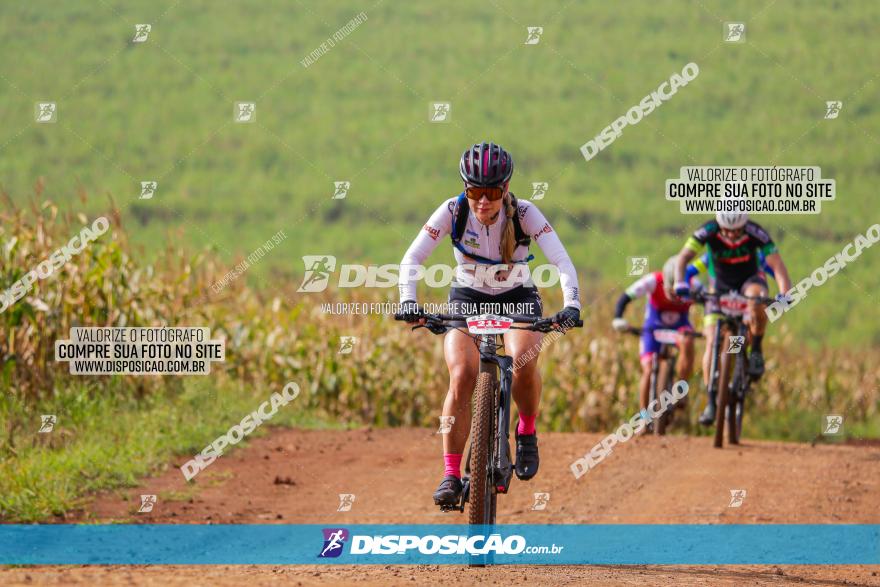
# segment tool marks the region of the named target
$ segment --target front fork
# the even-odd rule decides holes
[[[497,398],[495,436],[495,448],[493,458],[494,485],[499,493],[507,493],[513,473],[509,438],[510,434],[513,365],[512,357],[498,354],[498,335],[487,335],[482,338],[480,346],[481,366],[481,371],[491,369],[500,374],[498,382],[500,393]]]
[[[721,349],[722,321],[719,317],[714,326],[715,331],[714,342],[710,362],[710,370],[709,383],[707,387],[707,393],[709,397],[709,401],[717,401],[720,381],[720,368],[721,359],[720,355]]]
[[[744,400],[745,395],[744,392],[747,386],[751,381],[747,368],[748,362],[746,351],[747,346],[744,345],[737,358],[735,363],[734,380],[738,380],[738,385],[733,386],[732,392],[735,394],[737,401]],[[750,341],[751,336],[748,324],[744,322],[740,322],[738,328],[737,335],[744,337],[744,340]],[[748,348],[751,347],[749,342]]]

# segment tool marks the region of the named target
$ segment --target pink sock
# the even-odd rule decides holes
[[[463,454],[444,454],[445,470],[445,476],[453,476],[461,480],[460,468]]]
[[[536,426],[535,426],[537,414],[533,415],[525,415],[521,413],[519,415],[519,421],[517,427],[517,432],[521,435],[531,435],[536,433]]]

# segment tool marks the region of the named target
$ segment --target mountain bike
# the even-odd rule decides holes
[[[425,319],[425,324],[413,326],[413,330],[423,327],[438,335],[454,328],[473,339],[480,352],[480,367],[472,400],[474,414],[471,427],[471,437],[460,501],[457,505],[444,507],[443,511],[458,511],[463,513],[465,503],[469,503],[469,525],[495,525],[497,494],[507,494],[513,474],[509,440],[510,429],[512,372],[514,368],[512,357],[497,354],[503,346],[502,335],[509,330],[528,330],[546,333],[555,330],[556,322],[551,318],[536,318],[520,316],[500,316],[488,314],[470,317],[458,315],[432,314],[423,313],[418,316]],[[564,324],[565,329],[583,326],[583,320],[578,320],[574,325]],[[455,325],[455,322],[466,322],[467,328]],[[404,315],[396,314],[395,320],[404,320]]]
[[[688,336],[698,338],[704,337],[701,333],[685,330],[680,331],[672,329],[653,329],[652,334],[656,341],[660,343],[660,349],[652,357],[648,404],[659,398],[659,392],[672,390],[673,380],[677,358],[677,344],[682,336]],[[657,435],[665,435],[666,429],[672,421],[674,408],[666,409],[660,417],[648,426]],[[624,332],[640,337],[646,331],[642,328],[628,327]]]
[[[720,311],[715,326],[715,340],[712,350],[710,366],[709,398],[713,393],[717,396],[716,427],[714,441],[714,448],[722,448],[726,419],[727,423],[729,444],[737,445],[741,436],[745,402],[753,379],[747,374],[746,342],[748,338],[748,327],[745,320],[748,309],[748,302],[753,300],[763,304],[773,303],[775,299],[758,296],[746,296],[736,292],[729,292],[724,294],[700,292],[695,292],[693,301],[704,305],[707,300],[717,300]],[[733,365],[733,376],[730,380],[730,354],[736,355]],[[728,347],[725,352],[720,351],[723,341],[727,341]]]

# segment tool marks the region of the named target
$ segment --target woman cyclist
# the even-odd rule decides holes
[[[462,194],[444,201],[431,216],[402,258],[400,288],[401,310],[409,322],[419,322],[419,309],[416,299],[416,283],[404,277],[422,265],[444,236],[450,235],[455,250],[457,283],[451,289],[449,299],[450,313],[468,315],[488,313],[526,316],[540,318],[544,309],[537,290],[528,278],[529,244],[534,239],[550,262],[558,268],[564,297],[564,309],[553,318],[560,325],[573,323],[581,317],[576,270],[562,243],[542,213],[531,203],[518,201],[508,188],[513,171],[513,160],[510,154],[498,145],[486,142],[469,147],[460,159],[460,175],[465,184]],[[479,351],[471,338],[453,328],[445,335],[444,355],[451,380],[441,414],[454,417],[452,428],[443,438],[445,471],[443,479],[433,497],[436,505],[456,505],[462,492],[461,462],[471,423],[471,399],[479,369]],[[536,361],[542,335],[533,331],[513,330],[503,334],[505,351],[518,366],[512,373],[512,395],[518,410],[515,469],[518,478],[525,481],[534,477],[538,469],[539,459],[535,424],[538,415],[541,381]],[[486,265],[494,266],[490,279],[481,279],[487,275]]]

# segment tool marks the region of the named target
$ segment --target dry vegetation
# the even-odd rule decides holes
[[[335,316],[322,313],[320,303],[355,295],[360,302],[394,294],[395,290],[371,290],[333,294],[296,294],[296,284],[250,287],[244,275],[215,295],[210,286],[230,269],[209,254],[188,252],[170,241],[155,265],[139,266],[133,258],[117,213],[109,212],[113,227],[57,273],[37,283],[29,295],[0,314],[0,384],[15,401],[28,404],[68,381],[67,364],[53,361],[53,342],[67,337],[70,326],[145,326],[178,325],[211,327],[212,338],[226,338],[227,362],[215,366],[211,376],[241,381],[245,385],[270,385],[295,380],[307,384],[309,408],[317,415],[339,421],[385,425],[435,425],[446,381],[441,341],[424,330],[413,332],[386,316]],[[611,307],[591,306],[585,315],[586,327],[568,334],[547,347],[542,358],[544,375],[543,425],[559,430],[607,430],[635,409],[636,341],[614,335],[608,326]],[[785,417],[820,418],[823,413],[846,413],[849,424],[860,423],[872,431],[880,404],[879,349],[827,349],[822,352],[809,352],[786,332],[785,325],[774,327],[768,342],[768,376],[756,392],[751,417],[790,426]],[[35,201],[29,208],[16,208],[10,202],[0,227],[0,283],[5,289],[94,219],[60,213],[56,204]],[[131,377],[124,386],[139,394],[174,384],[175,378]],[[360,339],[352,354],[338,354],[340,336],[353,335]],[[95,378],[99,385],[109,384],[108,378]]]

